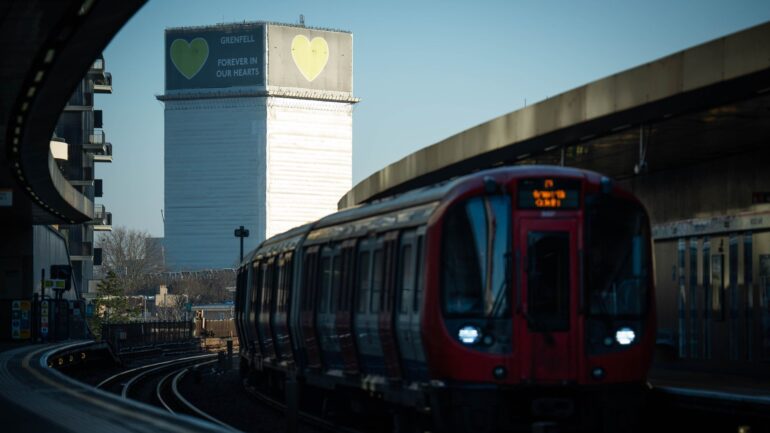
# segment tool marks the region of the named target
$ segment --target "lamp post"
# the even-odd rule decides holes
[[[235,229],[234,234],[235,237],[239,237],[240,239],[240,261],[244,260],[243,259],[243,246],[244,238],[249,236],[249,230],[244,228],[245,227],[241,225],[238,229]]]

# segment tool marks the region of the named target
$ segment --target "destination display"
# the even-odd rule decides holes
[[[518,187],[518,207],[521,209],[577,209],[580,204],[580,188],[581,184],[579,180],[551,178],[543,179],[526,179],[519,182]]]

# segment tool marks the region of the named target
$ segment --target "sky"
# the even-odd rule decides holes
[[[104,111],[104,130],[113,147],[113,164],[97,164],[95,177],[104,179],[104,197],[96,200],[113,213],[113,225],[146,231],[155,236],[163,236],[163,104],[154,97],[164,93],[164,29],[171,27],[250,21],[297,23],[302,13],[307,26],[352,31],[354,96],[361,100],[353,110],[353,184],[412,152],[491,119],[587,83],[655,59],[770,20],[770,1],[764,0],[647,0],[643,1],[545,0],[415,0],[367,1],[359,0],[253,1],[223,0],[149,0],[113,39],[104,52],[106,68],[113,76],[113,94],[96,95],[95,107]]]

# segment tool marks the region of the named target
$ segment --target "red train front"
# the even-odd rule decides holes
[[[611,431],[619,430],[639,409],[639,399],[650,363],[655,333],[650,229],[646,212],[636,198],[614,187],[609,179],[590,172],[549,168],[532,168],[519,171],[493,171],[456,189],[437,211],[429,226],[425,313],[423,317],[424,340],[432,378],[444,380],[447,388],[440,401],[455,425],[483,423],[496,419],[499,424],[515,424],[517,419],[570,420],[570,425],[595,426],[600,423]]]
[[[619,431],[634,424],[652,355],[655,329],[650,230],[647,214],[637,199],[598,174],[577,169],[532,166],[488,170],[371,205],[344,211],[265,241],[243,264],[239,273],[237,309],[244,371],[258,379],[266,375],[275,384],[292,370],[310,392],[360,411],[362,404],[395,413],[401,427],[408,418],[418,427],[441,431],[473,431],[514,429],[540,422],[591,430]]]

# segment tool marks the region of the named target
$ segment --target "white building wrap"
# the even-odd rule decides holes
[[[352,104],[345,103],[269,97],[267,105],[267,192],[266,237],[272,236],[336,211],[338,199],[352,187]]]
[[[265,97],[238,98],[165,101],[165,242],[167,264],[173,270],[186,270],[231,267],[239,261],[239,239],[233,236],[234,229],[242,225],[251,230],[251,236],[245,239],[244,250],[249,251],[265,238]]]

